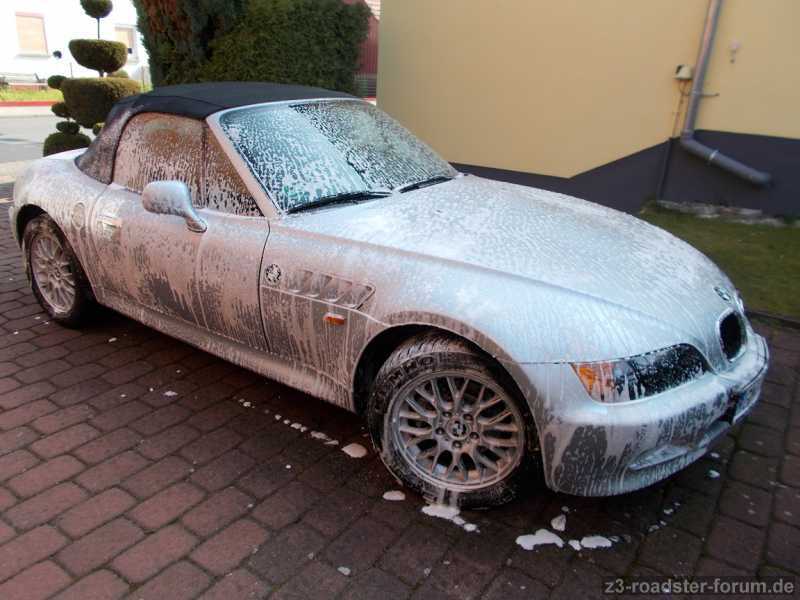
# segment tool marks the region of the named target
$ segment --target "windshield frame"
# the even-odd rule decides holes
[[[282,209],[276,199],[256,177],[245,160],[226,133],[221,123],[222,116],[230,112],[254,108],[273,108],[277,109],[286,106],[294,106],[306,104],[311,104],[352,102],[369,104],[369,102],[357,97],[342,97],[340,98],[312,98],[274,102],[268,102],[244,105],[226,109],[215,113],[206,118],[207,123],[219,142],[228,158],[252,195],[262,212],[268,220],[284,218],[296,214]],[[461,175],[449,162],[445,161],[453,170],[456,176]]]

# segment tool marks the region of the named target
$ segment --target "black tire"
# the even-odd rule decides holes
[[[33,293],[42,307],[48,314],[53,321],[68,327],[78,327],[86,321],[95,304],[94,296],[84,271],[66,237],[49,215],[41,214],[33,219],[26,225],[23,235],[23,250],[25,254],[27,274]],[[71,274],[74,279],[75,292],[73,298],[59,306],[48,300],[48,294],[43,292],[42,287],[37,279],[36,269],[32,266],[32,251],[40,236],[57,241],[67,262],[63,272]]]
[[[386,466],[398,479],[430,501],[440,502],[464,508],[484,508],[505,503],[516,497],[521,489],[531,483],[540,484],[542,472],[538,438],[530,413],[514,382],[498,364],[475,349],[466,341],[444,333],[434,332],[414,337],[403,343],[392,353],[379,371],[373,384],[367,405],[367,420],[373,443]],[[429,476],[399,449],[397,424],[391,422],[395,403],[402,403],[409,393],[415,394],[420,382],[426,385],[432,382],[428,377],[442,377],[462,372],[465,379],[478,379],[491,382],[492,390],[501,392],[514,414],[514,423],[521,422],[523,432],[514,434],[516,444],[523,444],[516,461],[507,460],[505,469],[510,469],[500,480],[474,483],[480,488],[459,489],[457,483],[434,481],[438,477]],[[474,417],[469,421],[474,429],[468,436],[478,436],[476,425],[482,412],[474,408],[479,402],[473,403]],[[443,431],[449,445],[454,440],[445,429],[446,425],[435,429],[438,441]],[[460,420],[451,413],[442,413],[437,410],[435,420],[440,424],[443,415]],[[481,470],[475,460],[458,458],[476,467],[475,474]],[[438,445],[432,451],[439,457],[438,442],[422,442]],[[466,435],[460,422],[458,426],[459,435]],[[431,462],[438,471],[437,458]],[[455,454],[451,454],[451,462],[456,462]],[[470,439],[463,436],[464,446]]]

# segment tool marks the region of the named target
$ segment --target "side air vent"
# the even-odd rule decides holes
[[[735,313],[730,313],[721,320],[719,327],[719,334],[723,352],[728,359],[732,360],[738,356],[744,346],[745,338],[745,333],[739,316]]]

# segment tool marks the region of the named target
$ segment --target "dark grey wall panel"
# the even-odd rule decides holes
[[[701,142],[755,168],[769,172],[772,176],[772,184],[763,188],[754,186],[682,150],[678,143],[673,145],[663,199],[679,202],[702,202],[728,206],[761,209],[765,214],[800,216],[800,140],[787,138],[702,130],[696,132],[696,138]]]

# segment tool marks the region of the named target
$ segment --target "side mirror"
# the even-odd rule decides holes
[[[207,224],[197,213],[192,204],[190,191],[185,183],[178,181],[156,181],[147,184],[143,191],[142,198],[143,207],[150,213],[180,216],[185,219],[187,227],[190,231],[201,233],[207,230]]]

